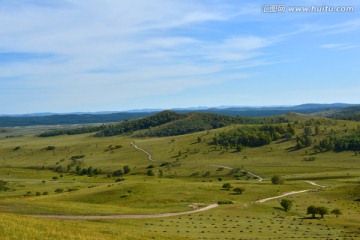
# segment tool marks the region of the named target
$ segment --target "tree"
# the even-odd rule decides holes
[[[321,218],[323,218],[325,214],[328,214],[329,212],[328,208],[324,207],[317,207],[317,213],[321,215]]]
[[[232,190],[237,194],[242,194],[245,190],[245,188],[243,187],[237,187]]]
[[[232,188],[232,185],[229,183],[224,183],[222,187],[224,189],[228,191]]]
[[[293,204],[293,200],[287,199],[282,199],[280,203],[280,204],[284,209],[287,213],[291,208]]]
[[[337,208],[338,209],[334,209],[331,211],[331,215],[332,214],[336,215],[337,218],[339,215],[343,215],[342,214],[341,210]]]
[[[312,205],[308,207],[307,210],[307,214],[312,214],[312,218],[315,218],[315,216],[318,212],[317,211],[317,207],[316,207],[313,205]]]
[[[285,179],[282,177],[278,175],[275,175],[271,178],[272,184],[276,184],[280,185],[285,183]]]
[[[130,171],[130,167],[127,165],[126,164],[123,168],[124,172],[124,174],[128,174]]]

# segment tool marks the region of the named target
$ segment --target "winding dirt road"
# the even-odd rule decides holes
[[[272,197],[259,200],[258,200],[254,203],[261,203],[271,200],[275,199],[280,198],[291,195],[296,194],[307,192],[311,191],[313,189],[305,189],[307,190],[294,191],[290,192],[277,196]],[[306,181],[304,182],[311,184],[309,185],[317,186],[323,188],[327,187],[326,186],[320,185],[312,181]]]
[[[157,161],[153,159],[150,153],[139,147],[134,143],[136,142],[131,142],[131,145],[135,148],[143,152],[148,156],[148,160],[153,162]]]
[[[195,210],[182,212],[174,213],[153,214],[149,215],[118,215],[96,216],[90,216],[80,215],[82,216],[74,215],[29,215],[32,216],[41,218],[54,219],[65,219],[86,220],[107,219],[139,219],[156,218],[160,218],[167,217],[176,216],[195,213],[209,210],[218,207],[218,204],[211,204],[209,206]]]

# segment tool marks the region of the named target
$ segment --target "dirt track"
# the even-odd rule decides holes
[[[106,219],[139,219],[154,218],[158,218],[175,216],[189,214],[205,211],[218,207],[218,204],[211,204],[209,206],[195,210],[182,212],[174,213],[153,214],[149,215],[117,215],[97,216],[88,216],[80,215],[82,216],[77,215],[71,216],[73,215],[31,215],[31,216],[50,219],[64,219],[85,220]]]

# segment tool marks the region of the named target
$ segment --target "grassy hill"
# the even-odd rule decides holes
[[[342,108],[344,109],[329,110],[321,111],[313,114],[316,116],[318,116],[330,118],[343,120],[360,121],[360,107],[358,106],[352,106],[354,107]]]
[[[245,124],[287,122],[286,118],[281,116],[277,117],[257,118],[238,117],[209,113],[202,113],[194,112],[185,114],[181,114],[171,111],[162,111],[151,116],[130,120],[115,124],[111,124],[96,126],[88,126],[70,129],[62,129],[44,132],[39,135],[41,137],[48,137],[62,135],[72,135],[96,132],[95,136],[100,137],[106,137],[127,134],[131,134],[134,132],[141,130],[147,130],[140,133],[136,136],[173,136],[208,130],[227,126],[238,123]]]
[[[357,151],[317,151],[314,147],[324,140],[334,136],[338,139],[352,137],[360,126],[358,122],[317,118],[306,115],[290,114],[283,117],[292,119],[288,122],[254,122],[230,123],[224,127],[174,136],[159,136],[149,133],[177,131],[192,122],[212,125],[208,114],[175,114],[168,112],[151,120],[144,118],[136,120],[151,125],[125,134],[99,138],[90,133],[39,138],[38,134],[48,128],[4,128],[0,132],[0,177],[2,187],[0,193],[1,239],[65,239],[117,239],[218,239],[233,238],[240,235],[242,239],[284,239],[297,238],[306,239],[321,238],[355,239],[359,235],[360,221],[358,214],[360,210],[360,156]],[[89,220],[51,220],[25,216],[29,214],[85,215],[144,214],[190,211],[196,206],[206,206],[219,201],[228,201],[234,204],[223,205],[208,211],[165,218]],[[330,210],[338,208],[344,213],[340,216],[326,215],[324,219],[311,219],[306,213],[308,205],[325,206]],[[267,134],[271,139],[266,144],[257,146],[243,144],[241,149],[236,148],[244,135],[253,140],[259,138],[258,133]],[[301,190],[310,191],[260,203],[255,201]],[[282,198],[288,198],[294,201],[292,209],[288,212],[283,211],[279,203]],[[285,184],[277,185],[271,183],[272,175],[279,175],[286,179]],[[245,188],[244,194],[236,194],[231,190],[237,187]],[[145,153],[131,145],[132,142],[152,156],[152,162]],[[307,135],[312,141],[296,147]],[[224,183],[230,183],[233,188],[228,191],[223,188]],[[327,188],[311,185],[305,181],[312,181]],[[250,173],[263,177],[265,181],[260,181]],[[77,168],[88,170],[84,174],[77,172]],[[154,120],[158,117],[162,119],[160,125]],[[131,169],[125,175],[125,166]],[[102,170],[95,174],[94,169]],[[7,138],[9,134],[17,137]]]

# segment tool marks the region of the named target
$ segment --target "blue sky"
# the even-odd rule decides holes
[[[0,114],[44,112],[106,111],[152,108],[167,108],[205,106],[235,106],[294,105],[304,103],[332,103],[337,102],[360,103],[360,5],[358,1],[271,1],[271,4],[285,4],[286,11],[281,13],[263,13],[262,8],[269,1],[185,0],[136,0],[128,1],[106,0],[99,1],[91,0],[22,0],[12,1],[0,0]],[[354,12],[296,12],[289,12],[288,8],[292,6],[354,6]]]

